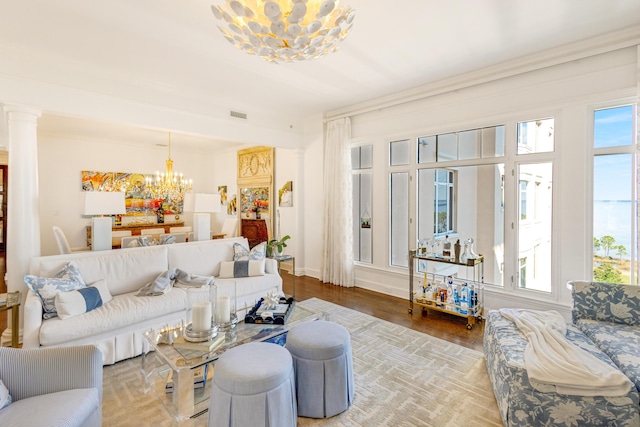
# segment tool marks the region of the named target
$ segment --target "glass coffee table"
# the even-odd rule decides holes
[[[187,325],[182,324],[157,330],[151,330],[145,333],[146,339],[162,365],[158,366],[157,360],[153,360],[149,354],[142,353],[142,373],[145,379],[144,392],[154,392],[177,421],[182,421],[202,415],[209,408],[210,380],[215,368],[212,364],[228,349],[247,343],[268,340],[286,332],[295,325],[303,322],[327,318],[327,314],[309,310],[294,303],[292,311],[284,325],[238,323],[230,332],[219,332],[213,340],[215,344],[211,351],[198,350],[175,347],[171,343],[182,335]],[[194,377],[205,376],[197,380],[198,384],[194,384]],[[167,392],[170,386],[172,392]]]

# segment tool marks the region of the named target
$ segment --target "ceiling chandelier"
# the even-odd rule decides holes
[[[157,171],[155,177],[149,175],[145,179],[145,189],[157,198],[161,198],[166,201],[171,200],[182,200],[185,192],[192,190],[192,180],[184,178],[183,173],[173,173],[173,161],[171,158],[171,135],[169,132],[168,141],[168,158],[166,161],[166,167],[165,172],[161,172]]]
[[[288,62],[320,58],[337,50],[337,43],[345,38],[351,28],[355,15],[350,6],[340,4],[340,0],[227,0],[227,11],[221,6],[211,6],[214,15],[218,19],[226,22],[228,28],[218,25],[227,40],[237,48],[250,54],[257,55],[269,62]]]

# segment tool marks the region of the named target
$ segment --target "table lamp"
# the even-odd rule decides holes
[[[106,215],[126,214],[125,199],[125,192],[88,191],[84,192],[85,196],[84,205],[84,215],[92,215],[92,230],[91,234],[92,238],[92,251],[108,250],[112,249],[112,218]]]
[[[184,199],[184,212],[193,212],[193,233],[195,241],[211,240],[210,213],[220,211],[220,194],[190,193],[186,193]]]

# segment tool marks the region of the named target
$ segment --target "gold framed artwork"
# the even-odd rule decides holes
[[[292,207],[293,205],[292,181],[287,181],[278,191],[279,207]]]
[[[275,151],[273,147],[260,146],[237,151],[237,179],[238,189],[237,212],[240,220],[259,219],[265,220],[270,238],[274,229],[273,200],[274,191],[273,186],[274,162]]]

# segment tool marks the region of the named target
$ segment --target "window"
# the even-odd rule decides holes
[[[418,138],[418,163],[442,162],[459,160],[463,160],[498,157],[504,156],[504,125],[490,127],[436,135]]]
[[[524,221],[525,220],[527,219],[527,188],[528,184],[527,181],[521,181],[519,182],[520,194],[520,219]]]
[[[447,233],[454,244],[459,239],[462,246],[467,238],[474,238],[474,251],[485,256],[484,264],[485,282],[501,286],[503,282],[504,242],[504,222],[503,197],[504,164],[488,164],[487,165],[453,166],[446,168],[418,168],[417,197],[417,215],[416,240],[429,241],[436,239],[441,241]],[[442,233],[438,233],[438,210],[442,215],[441,227]],[[436,196],[436,191],[443,193],[443,197]],[[467,274],[462,269],[459,274]]]
[[[372,145],[352,147],[353,195],[353,230],[354,252],[354,260],[356,261],[372,263],[372,184],[373,174],[369,171],[373,166],[372,155],[373,149]]]
[[[523,164],[518,166],[519,189],[519,203],[520,209],[518,225],[518,250],[520,262],[520,272],[519,287],[547,292],[551,292],[551,249],[552,193],[552,162],[539,163]],[[526,270],[526,264],[533,259],[533,268]],[[525,260],[523,268],[523,259]]]
[[[516,150],[517,158],[516,165],[518,220],[516,229],[517,233],[519,268],[518,288],[547,292],[551,292],[552,253],[552,192],[555,124],[553,117],[516,123]],[[532,159],[545,161],[530,163]]]
[[[406,165],[410,163],[410,140],[404,140],[400,141],[390,142],[390,149],[389,156],[390,158],[389,163],[391,166]]]
[[[541,119],[536,121],[523,122],[517,123],[517,154],[525,154],[546,152],[550,152],[554,150],[554,119]]]
[[[527,259],[526,257],[524,258],[520,258],[519,261],[519,287],[522,288],[526,288],[527,276]]]
[[[399,172],[390,174],[390,239],[391,243],[390,251],[391,255],[390,264],[393,266],[408,267],[409,233],[409,172]]]
[[[454,203],[455,197],[454,190],[454,172],[436,168],[434,182],[434,234],[439,235],[448,234],[454,232]]]
[[[636,104],[598,110],[594,111],[593,212],[593,280],[638,285],[637,235],[638,225],[636,216],[638,196],[635,172],[637,168],[636,142],[634,137],[635,119],[637,112]]]

